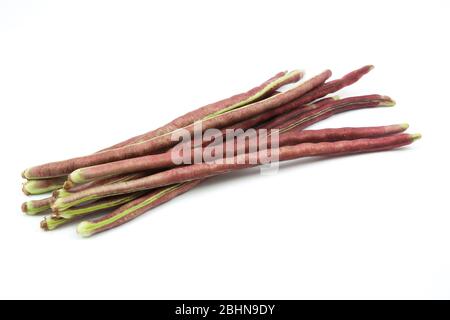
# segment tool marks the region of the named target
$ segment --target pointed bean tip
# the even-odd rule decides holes
[[[388,107],[392,107],[396,105],[396,101],[391,98],[388,96],[383,96],[382,98],[384,101],[380,104],[383,106]]]
[[[21,208],[22,212],[28,214],[28,202],[24,202],[21,206]]]
[[[81,184],[86,182],[84,178],[83,177],[83,171],[82,169],[78,169],[74,171],[68,176],[67,182],[71,183],[69,187],[73,187],[74,184]]]
[[[83,221],[77,225],[77,232],[80,236],[84,238],[89,237],[94,234],[92,230],[92,223],[88,221]]]
[[[49,231],[50,230],[48,226],[47,220],[46,216],[40,223],[40,228],[46,231]]]
[[[296,70],[291,71],[286,75],[293,77],[294,77],[299,80],[303,78],[305,74],[305,72],[304,71],[299,69],[294,69]]]
[[[68,180],[64,182],[63,187],[64,190],[71,190],[69,189],[73,188],[74,184],[71,179],[69,175]]]
[[[422,138],[422,135],[419,133],[414,133],[416,134],[412,134],[410,135],[412,139],[412,141],[414,141],[418,140]]]
[[[409,124],[407,123],[401,123],[403,124],[399,124],[400,128],[404,130],[407,130],[409,128]]]
[[[27,174],[29,169],[27,169],[23,171],[22,172],[21,174],[22,178],[27,179],[28,179]]]
[[[69,221],[69,220],[52,215],[44,218],[45,219],[41,221],[41,228],[47,231],[50,231],[55,229],[59,226]]]
[[[26,181],[25,183],[22,184],[22,192],[26,195],[28,196],[32,194],[31,193],[28,189],[28,185]]]

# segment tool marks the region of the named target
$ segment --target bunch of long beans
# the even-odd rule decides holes
[[[227,129],[278,129],[279,139],[276,146],[266,145],[266,154],[277,154],[278,162],[312,156],[330,156],[387,150],[407,145],[418,139],[420,135],[403,133],[409,126],[405,124],[371,127],[304,130],[308,126],[342,112],[364,108],[387,107],[396,104],[389,97],[380,95],[366,95],[341,99],[327,96],[354,83],[371,70],[373,66],[366,66],[350,73],[339,79],[330,81],[331,71],[327,70],[310,79],[295,85],[290,90],[278,91],[284,85],[298,82],[304,76],[301,71],[281,72],[260,85],[248,91],[200,108],[186,114],[157,129],[129,139],[93,154],[28,168],[22,175],[26,180],[23,186],[24,194],[32,195],[54,192],[49,197],[24,203],[21,209],[28,214],[51,213],[40,223],[43,229],[52,230],[61,225],[81,219],[92,213],[100,213],[99,217],[79,223],[77,230],[83,236],[88,236],[116,227],[181,194],[190,190],[209,177],[247,168],[264,163],[261,153],[250,148],[250,141],[238,145],[239,136],[235,137],[232,150],[228,143],[214,145],[213,152],[218,150],[227,155],[227,160],[178,165],[172,158],[176,143],[172,137],[182,130],[190,135],[195,133],[196,123],[201,121],[203,131],[210,129],[220,129],[224,138],[227,134]],[[213,146],[211,142],[204,141],[199,145],[192,146],[192,158],[196,151]],[[254,139],[260,139],[257,133]]]

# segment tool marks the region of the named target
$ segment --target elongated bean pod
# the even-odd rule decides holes
[[[30,168],[26,170],[22,174],[24,178],[31,179],[36,177],[41,178],[48,178],[66,175],[79,168],[83,167],[145,155],[169,147],[175,143],[171,138],[171,133],[182,128],[177,124],[184,123],[179,117],[173,124],[166,125],[165,128],[175,128],[172,130],[157,130],[158,134],[144,141],[126,145],[118,148],[109,149],[90,155],[46,164]],[[259,102],[251,103],[255,100],[259,99],[260,95],[264,95],[275,90],[281,85],[298,80],[302,74],[300,71],[293,71],[274,80],[268,84],[256,94],[250,97],[240,97],[244,99],[232,105],[222,106],[224,113],[218,111],[206,113],[197,110],[180,118],[189,120],[188,129],[193,130],[193,121],[201,120],[213,114],[215,116],[204,121],[209,123],[210,127],[214,127],[221,123],[225,126],[232,121],[236,122],[239,120],[231,120],[242,115],[242,112],[235,114],[234,111],[238,111],[246,107],[249,102],[251,106]],[[312,81],[304,83],[301,87],[306,89]],[[280,95],[277,95],[262,101],[270,100]],[[210,111],[216,108],[205,108]],[[297,88],[297,93],[301,90]],[[229,114],[234,114],[234,118]],[[254,106],[251,110],[255,110]],[[318,85],[325,81],[317,84]]]

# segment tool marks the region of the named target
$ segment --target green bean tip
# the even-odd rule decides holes
[[[91,229],[92,229],[92,223],[88,221],[83,221],[77,225],[77,232],[80,236],[85,237],[89,237],[94,234],[93,233]]]

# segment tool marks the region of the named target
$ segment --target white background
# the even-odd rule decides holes
[[[448,93],[449,56],[448,39],[450,6],[448,1],[376,1],[163,1],[0,1],[0,91],[2,155],[0,258],[0,298],[194,298],[450,298],[450,213],[448,201],[449,161],[447,126],[450,113]],[[423,139],[403,150],[317,161],[304,160],[284,165],[277,176],[260,176],[257,169],[214,179],[120,228],[86,240],[77,236],[74,225],[46,233],[39,229],[40,217],[28,217],[19,212],[22,201],[20,171],[31,165],[86,154],[159,126],[194,108],[253,87],[280,70],[303,68],[309,77],[329,67],[336,78],[367,63],[377,67],[359,83],[338,93],[342,96],[377,93],[390,95],[398,102],[395,108],[355,111],[320,123],[316,128],[379,125],[410,122],[410,132],[422,132]]]

